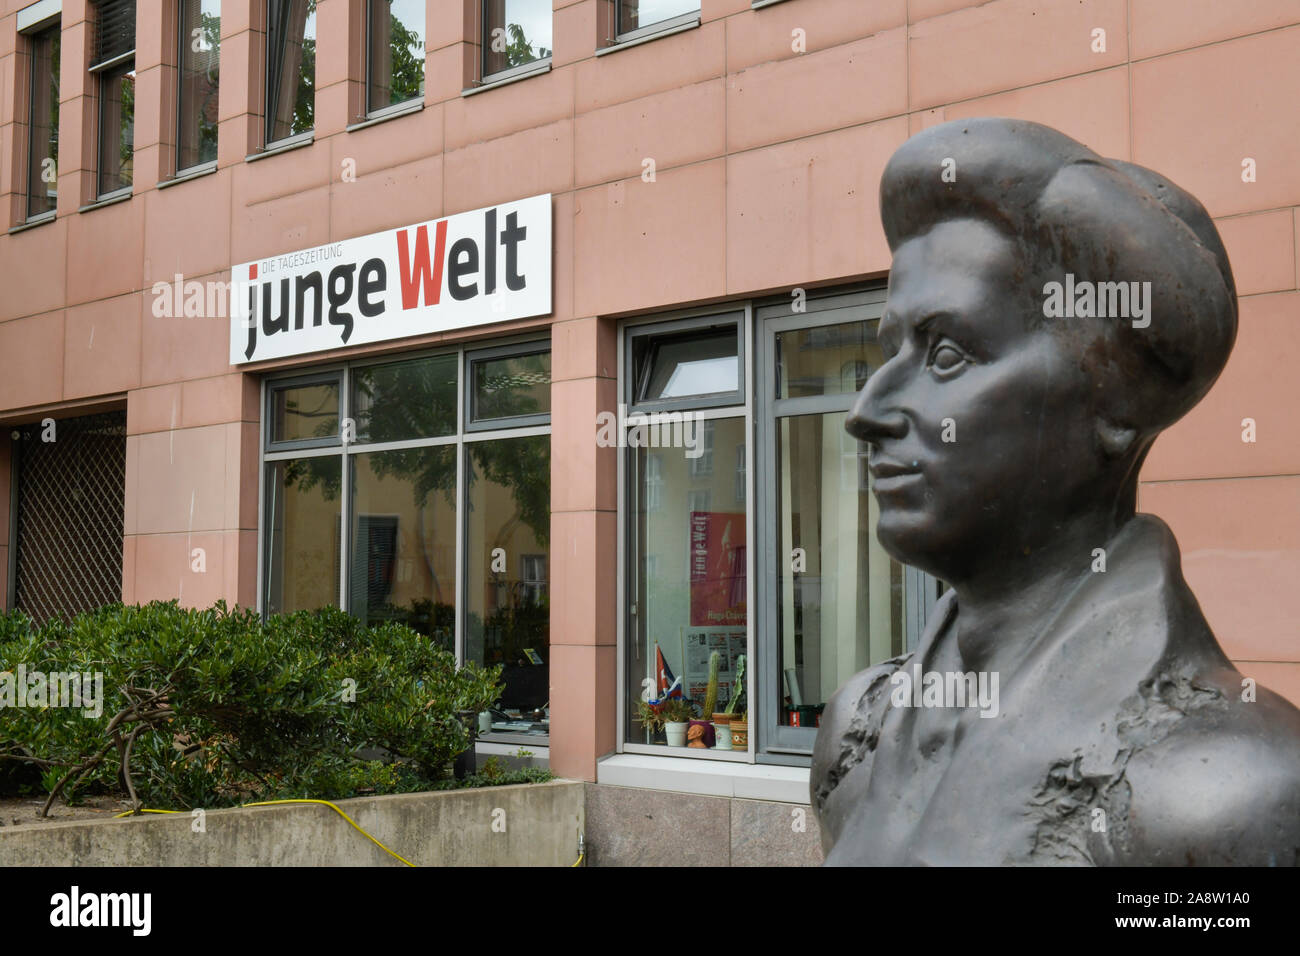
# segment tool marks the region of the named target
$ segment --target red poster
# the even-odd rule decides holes
[[[694,512],[690,514],[690,625],[695,626],[744,626],[746,622],[746,584],[745,513]]]

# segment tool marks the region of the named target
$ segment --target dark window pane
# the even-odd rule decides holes
[[[267,528],[264,572],[266,613],[271,614],[336,605],[339,591],[340,530],[341,522],[339,494],[341,459],[337,455],[272,462],[267,467],[266,512]]]
[[[315,18],[316,0],[268,0],[267,53],[267,112],[267,144],[314,129],[315,41]]]
[[[382,442],[451,435],[455,433],[457,410],[457,357],[452,354],[356,369],[353,376],[352,414],[356,421],[358,442]]]
[[[180,36],[179,107],[177,169],[181,170],[215,160],[217,155],[219,68],[220,54],[220,0],[179,0],[181,24]]]
[[[552,0],[484,0],[484,76],[496,73],[552,56]]]
[[[100,74],[99,147],[99,174],[98,193],[102,195],[133,185],[134,74],[134,64],[129,61],[116,67],[104,71]]]
[[[57,25],[31,37],[30,134],[28,163],[27,216],[32,217],[55,209],[57,192],[60,36],[60,29]]]
[[[545,435],[469,443],[467,468],[466,573],[467,605],[465,659],[485,664],[502,664],[505,690],[501,700],[502,709],[519,712],[519,726],[495,728],[541,732],[544,715],[537,714],[549,701],[549,607],[550,437]]]
[[[472,365],[473,373],[472,420],[477,421],[550,413],[551,408],[551,352],[474,361]]]
[[[272,392],[271,406],[270,440],[274,442],[339,437],[339,388],[337,383],[326,382],[307,385],[278,388]]]
[[[879,367],[882,357],[867,322],[861,321],[776,333],[776,398],[781,399],[859,392],[866,383],[869,358]]]
[[[395,104],[423,97],[425,58],[425,0],[369,0],[369,78],[368,111],[374,111]]]
[[[799,566],[785,560],[776,562],[779,700],[766,702],[778,708],[779,724],[815,727],[828,697],[851,675],[903,652],[902,567],[884,552],[874,534],[875,501],[868,492],[864,446],[845,432],[846,412],[778,418],[776,429],[778,555],[802,554]],[[837,368],[837,358],[829,352],[828,368]]]
[[[636,401],[650,401],[735,392],[739,386],[739,365],[737,335],[734,325],[726,328],[672,335],[637,338],[633,348],[633,360],[637,373]]]
[[[353,455],[349,585],[349,611],[368,624],[394,619],[436,639],[448,651],[454,651],[456,518],[456,448],[450,445]]]
[[[700,10],[700,0],[619,0],[618,6],[619,20],[617,32],[626,33],[672,18]]]
[[[747,505],[743,480],[738,483],[735,463],[744,459],[745,423],[742,417],[709,420],[709,467],[701,467],[685,448],[634,449],[630,453],[631,560],[628,572],[628,604],[636,609],[629,617],[625,676],[627,691],[627,741],[637,743],[663,742],[636,721],[638,700],[655,699],[671,689],[658,668],[659,653],[668,672],[681,681],[680,690],[701,715],[709,685],[709,661],[713,651],[719,653],[719,680],[715,708],[724,711],[736,688],[740,656],[746,652],[747,621]]]
[[[136,36],[136,0],[95,0],[95,51],[92,57],[92,67],[109,62],[134,51]]]

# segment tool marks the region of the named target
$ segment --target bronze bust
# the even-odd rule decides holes
[[[881,181],[882,220],[894,261],[879,336],[886,362],[869,377],[847,422],[849,432],[865,442],[879,510],[878,538],[888,553],[949,583],[913,653],[860,672],[829,701],[816,742],[810,791],[829,865],[1296,865],[1300,860],[1300,710],[1238,673],[1221,649],[1183,577],[1175,538],[1161,519],[1135,513],[1139,469],[1155,438],[1205,395],[1225,365],[1237,331],[1236,291],[1225,250],[1210,217],[1195,198],[1149,169],[1101,157],[1055,130],[1034,123],[992,118],[947,122],[912,137],[892,156]],[[938,691],[926,702],[903,686],[932,675],[990,675],[1000,697],[995,708],[968,706]]]

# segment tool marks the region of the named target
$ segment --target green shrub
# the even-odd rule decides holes
[[[65,707],[0,707],[0,787],[31,786],[34,767],[50,797],[133,788],[140,805],[163,808],[228,805],[289,796],[340,797],[360,791],[407,792],[441,780],[454,758],[471,744],[471,733],[456,712],[485,710],[500,697],[500,668],[456,667],[452,653],[395,621],[370,627],[334,608],[262,618],[249,609],[228,610],[223,602],[207,610],[180,609],[174,601],[144,606],[115,605],[39,627],[19,612],[0,614],[0,673],[102,672],[103,711],[97,716]],[[357,751],[381,747],[393,763],[359,761]]]

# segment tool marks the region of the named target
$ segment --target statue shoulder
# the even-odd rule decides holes
[[[1131,756],[1125,774],[1131,790],[1128,825],[1129,838],[1119,848],[1116,862],[1163,865],[1300,865],[1300,711],[1279,696],[1263,690],[1258,703],[1238,703],[1226,710],[1192,715],[1160,742]]]
[[[827,798],[843,777],[873,751],[878,740],[880,726],[888,700],[891,676],[911,659],[911,654],[906,654],[859,672],[845,682],[832,696],[824,709],[816,740],[810,778],[810,794],[814,810],[820,812]]]

